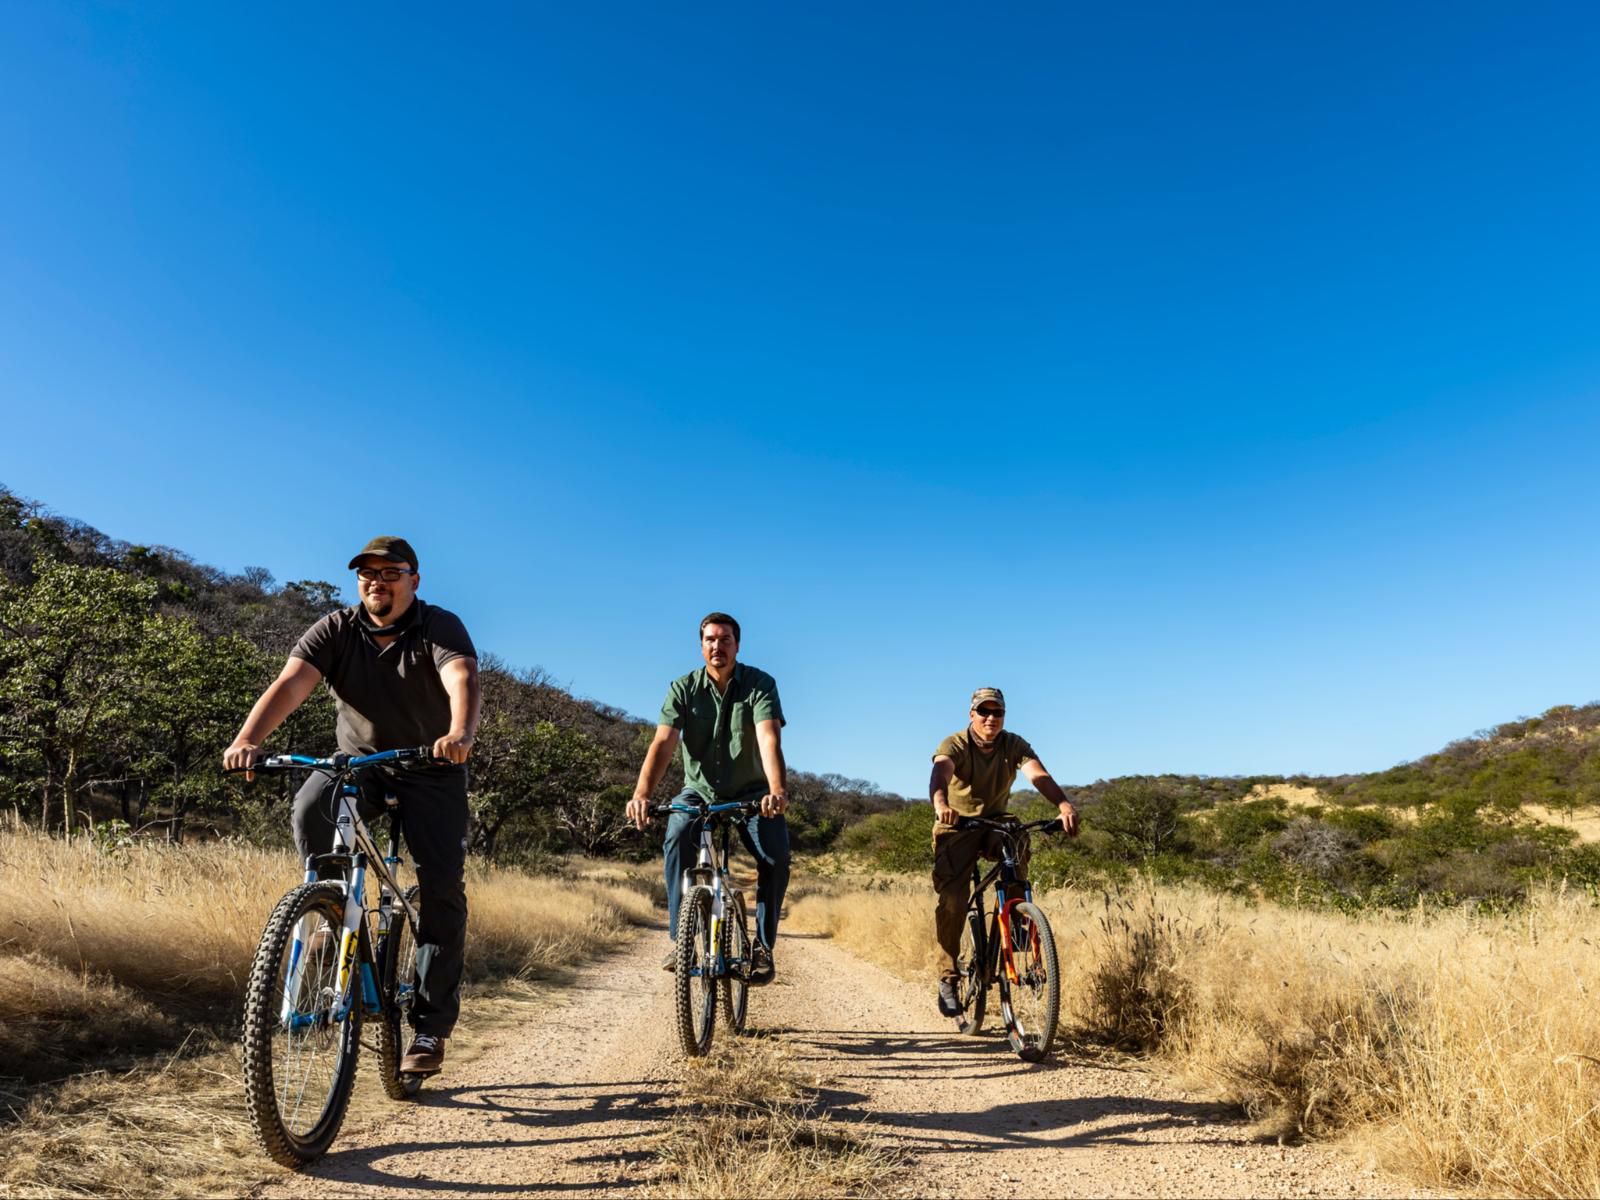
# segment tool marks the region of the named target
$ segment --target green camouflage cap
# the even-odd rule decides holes
[[[378,536],[371,539],[367,544],[348,564],[349,569],[355,569],[362,558],[371,556],[378,557],[394,562],[408,563],[415,571],[419,566],[415,552],[408,541],[403,538],[394,536]]]
[[[997,704],[1003,709],[1005,708],[1005,699],[1001,690],[993,687],[983,687],[973,691],[970,708],[975,709],[984,701],[991,701]]]

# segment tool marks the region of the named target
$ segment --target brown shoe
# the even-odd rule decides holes
[[[442,1068],[445,1050],[445,1039],[424,1034],[419,1034],[415,1038],[399,1066],[399,1074],[431,1075],[438,1073]]]

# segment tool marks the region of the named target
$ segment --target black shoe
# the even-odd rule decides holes
[[[661,964],[663,970],[670,973],[675,973],[676,965],[677,953],[675,945],[668,950],[668,951]]]
[[[771,982],[775,976],[775,968],[771,951],[758,941],[753,947],[751,953],[751,964],[748,982],[749,986],[763,986]]]
[[[948,1017],[957,1017],[960,1013],[960,1006],[956,988],[956,982],[949,979],[942,979],[938,986],[938,1004],[941,1015]]]

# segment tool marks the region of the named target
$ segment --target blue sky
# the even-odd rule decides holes
[[[933,745],[962,723],[973,686],[1002,685],[1015,727],[1068,782],[1139,771],[1326,772],[1383,768],[1501,719],[1600,696],[1594,625],[1600,389],[1599,9],[1589,5],[1053,5],[982,14],[960,5],[387,7],[350,10],[15,3],[0,7],[0,482],[121,538],[174,546],[227,569],[264,564],[281,580],[332,577],[373,531],[405,533],[423,557],[425,595],[462,613],[482,647],[640,715],[653,715],[669,677],[695,666],[698,616],[725,607],[745,623],[744,658],[777,674],[788,706],[790,762],[920,792]]]

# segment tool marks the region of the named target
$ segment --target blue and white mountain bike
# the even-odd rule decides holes
[[[416,889],[399,885],[400,829],[396,797],[385,795],[390,824],[388,851],[381,854],[359,811],[359,776],[375,767],[434,761],[430,747],[353,757],[344,753],[322,759],[293,755],[269,756],[248,769],[255,772],[318,771],[330,777],[335,834],[331,851],[307,859],[305,881],[285,895],[273,910],[259,942],[246,991],[242,1040],[244,1079],[249,1111],[258,1140],[271,1159],[295,1169],[324,1154],[338,1133],[351,1097],[365,1017],[376,1018],[375,1048],[384,1090],[396,1100],[415,1096],[424,1077],[400,1072],[406,1019],[415,996],[415,946],[419,918]],[[379,882],[375,899],[368,890],[369,870]]]
[[[735,1034],[743,1032],[747,1016],[752,958],[752,944],[743,894],[732,886],[727,871],[733,817],[759,811],[758,799],[711,803],[697,797],[692,801],[679,800],[654,806],[654,814],[683,813],[700,818],[699,848],[695,864],[684,871],[676,939],[675,988],[676,1024],[683,1052],[690,1057],[704,1056],[710,1050],[719,1006],[725,1023]]]

